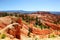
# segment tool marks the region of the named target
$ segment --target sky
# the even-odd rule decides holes
[[[0,11],[15,10],[19,10],[32,11],[60,11],[60,0],[0,0]]]

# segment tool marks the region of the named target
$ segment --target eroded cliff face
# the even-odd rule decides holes
[[[28,36],[28,37],[32,37],[33,38],[33,37],[38,35],[39,36],[39,40],[40,38],[49,38],[51,34],[55,35],[53,37],[55,37],[57,35],[57,36],[60,36],[60,16],[54,14],[52,14],[50,12],[35,12],[31,14],[17,14],[15,15],[15,14],[13,15],[10,14],[8,16],[5,16],[5,17],[0,17],[0,28],[3,29],[4,27],[9,26],[10,24],[13,24],[13,23],[18,23],[19,25],[13,25],[13,28],[12,29],[9,29],[7,31],[8,34],[12,35],[12,36],[14,36],[14,38],[20,39],[21,36],[18,35],[22,35],[27,37]],[[10,27],[12,27],[11,25]],[[22,37],[23,40],[23,37]],[[20,34],[20,33],[22,33]],[[49,35],[47,36],[47,35]],[[17,16],[17,17],[16,17]],[[20,26],[19,25],[20,25]],[[20,30],[20,31],[19,30]]]

